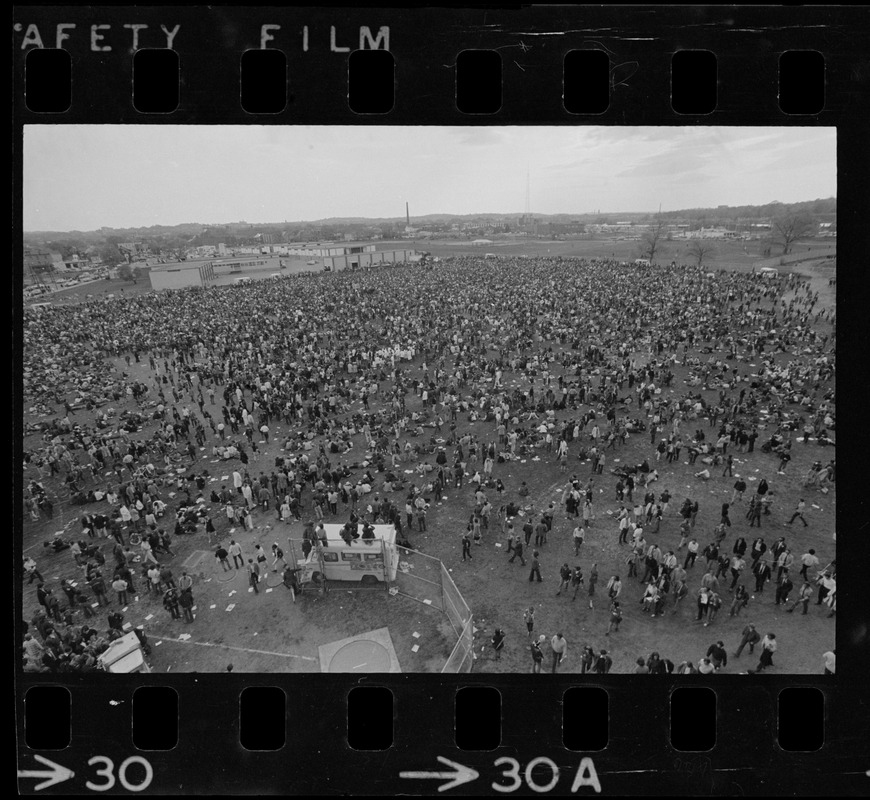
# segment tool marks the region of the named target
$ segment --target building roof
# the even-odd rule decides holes
[[[214,261],[210,259],[208,260],[182,261],[176,262],[171,262],[163,264],[158,264],[151,267],[151,272],[172,271],[176,271],[180,269],[197,269],[202,265],[208,263],[214,263]]]

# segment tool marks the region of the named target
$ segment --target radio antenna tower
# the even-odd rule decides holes
[[[525,206],[524,213],[526,217],[530,216],[530,176],[529,171],[527,165],[527,176],[525,198]]]

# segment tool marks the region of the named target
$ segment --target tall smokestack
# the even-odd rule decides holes
[[[407,227],[410,227],[409,205],[406,201],[406,223]]]

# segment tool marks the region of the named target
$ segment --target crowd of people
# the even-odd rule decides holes
[[[736,507],[743,503],[750,526],[761,528],[774,494],[767,480],[734,476],[735,466],[757,450],[779,456],[778,474],[786,471],[796,447],[832,447],[835,428],[835,318],[805,282],[792,274],[771,280],[747,273],[703,271],[674,265],[644,269],[607,260],[455,257],[428,269],[405,265],[352,273],[304,274],[224,287],[194,288],[52,308],[24,314],[26,519],[35,524],[54,517],[57,503],[86,506],[70,550],[95,598],[93,572],[110,584],[140,580],[164,594],[175,589],[159,579],[159,559],[180,537],[213,532],[223,521],[250,530],[261,513],[287,524],[304,521],[310,547],[318,546],[314,523],[346,517],[351,524],[393,523],[403,544],[411,533],[427,534],[433,499],[456,488],[473,492],[462,537],[462,560],[472,562],[475,544],[500,527],[512,563],[530,561],[529,583],[541,581],[540,551],[546,548],[557,512],[571,520],[574,556],[598,518],[595,492],[612,476],[615,532],[626,570],[606,580],[611,636],[619,630],[622,584],[637,578],[643,589],[638,603],[650,618],[676,612],[687,595],[697,602],[698,621],[712,626],[721,607],[738,616],[774,580],[778,603],[790,602],[795,556],[784,540],[725,543]],[[698,486],[733,477],[733,492],[708,543],[695,528],[700,501],[655,490],[661,472],[686,457]],[[818,571],[810,549],[794,606],[805,612],[812,592],[835,613],[835,561]],[[509,481],[504,467],[545,470],[554,463],[565,486],[560,503],[538,504],[526,482]],[[836,460],[819,456],[803,480],[807,491],[829,492],[836,483]],[[565,564],[560,590],[575,597],[582,586],[591,606],[598,574]],[[679,544],[669,549],[655,541],[671,507],[681,520]],[[619,463],[628,441],[648,440],[646,457],[638,464]],[[207,462],[216,460],[232,476],[216,488]],[[106,568],[101,542],[114,543],[113,565]],[[592,465],[588,477],[572,476],[578,461]],[[77,600],[67,611],[86,613],[91,604]],[[803,499],[792,519],[807,524]],[[135,545],[139,575],[130,568]],[[659,671],[657,656],[643,665]]]

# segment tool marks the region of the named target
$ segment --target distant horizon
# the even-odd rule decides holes
[[[433,216],[519,216],[525,211],[472,211],[473,206],[494,207],[512,196],[511,206],[525,207],[528,170],[530,214],[540,216],[634,215],[733,206],[789,204],[836,197],[836,129],[831,127],[680,127],[528,126],[445,127],[401,126],[158,126],[28,125],[24,127],[23,226],[25,234],[77,232],[184,225],[261,225],[308,224],[332,219],[403,220],[406,201],[414,218]],[[190,207],[200,208],[203,217],[233,222],[190,222]],[[585,211],[559,211],[582,204]],[[453,212],[431,210],[453,206]]]
[[[199,225],[205,227],[221,227],[241,224],[255,226],[308,225],[353,219],[360,223],[401,222],[405,220],[405,216],[387,217],[348,217],[330,217],[321,219],[272,221],[230,220],[219,222],[203,222],[192,220],[176,223],[153,223],[149,225],[107,226],[86,230],[78,229],[59,230],[49,229],[23,230],[25,235],[49,233],[79,233],[86,234],[99,233],[102,229],[118,230],[145,229],[152,227],[175,227],[193,225]],[[528,212],[530,217],[545,217],[560,216],[583,217],[593,216],[608,217],[620,215],[632,216],[645,215],[655,216],[659,211],[631,210],[601,210],[579,212],[557,211],[548,213]],[[523,217],[527,212],[519,211],[502,212],[494,211],[482,211],[465,213],[438,212],[416,215],[417,219],[428,217]],[[837,199],[836,194],[828,197],[807,198],[785,202],[774,200],[763,203],[743,204],[755,207],[775,204],[788,205]],[[716,210],[717,206],[699,207],[668,210],[662,209],[662,214],[675,214],[688,213],[702,208]],[[411,213],[411,221],[415,220],[415,215]],[[739,206],[724,206],[725,209]]]

